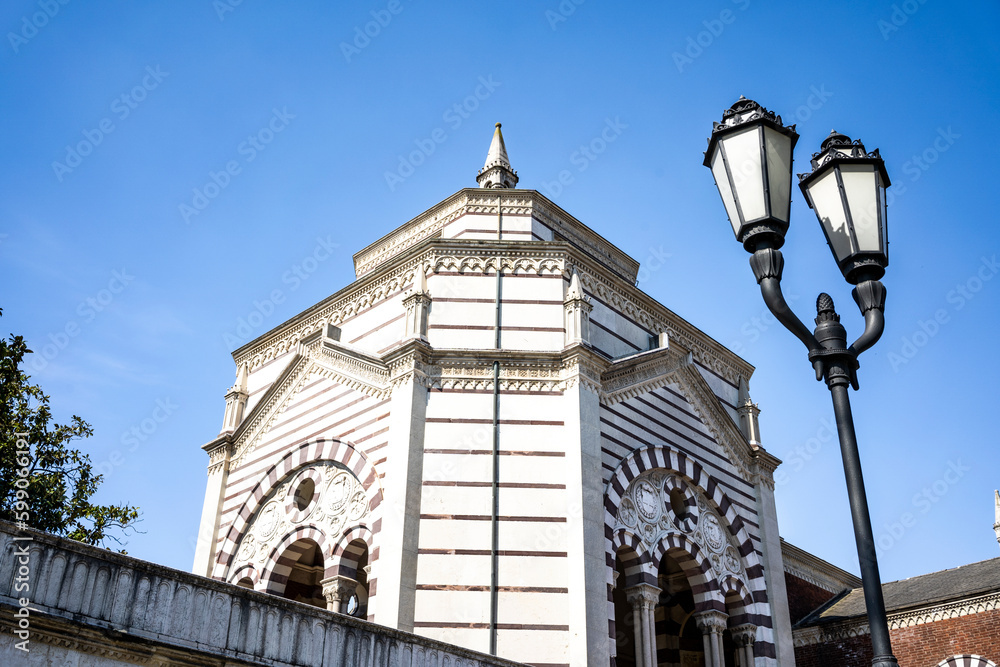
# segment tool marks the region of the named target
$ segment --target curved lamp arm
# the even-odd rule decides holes
[[[780,284],[783,267],[783,257],[780,250],[772,248],[759,248],[750,256],[750,264],[760,288],[765,303],[776,319],[780,322],[807,347],[811,353],[822,348],[812,333],[794,313],[788,305],[782,293]]]
[[[865,319],[865,329],[861,336],[849,347],[848,351],[856,357],[874,345],[880,338],[884,330],[884,309],[886,294],[886,290],[883,284],[877,280],[868,280],[858,284],[851,292]]]

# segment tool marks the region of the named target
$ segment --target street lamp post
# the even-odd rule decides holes
[[[818,380],[825,380],[832,396],[851,509],[873,650],[873,667],[895,667],[898,663],[892,653],[876,553],[847,385],[857,390],[858,356],[877,342],[884,330],[885,288],[880,280],[888,263],[885,189],[891,184],[877,149],[869,154],[862,143],[834,132],[823,141],[820,152],[813,155],[811,173],[799,175],[801,190],[817,216],[835,258],[847,282],[855,286],[852,293],[865,319],[864,333],[850,345],[830,295],[819,294],[815,330],[811,332],[791,310],[783,297],[780,284],[783,267],[782,247],[789,222],[793,149],[798,138],[793,125],[785,128],[780,117],[744,97],[723,114],[722,123],[715,123],[704,162],[712,172],[737,239],[751,255],[750,263],[765,303],[776,318],[805,345]]]

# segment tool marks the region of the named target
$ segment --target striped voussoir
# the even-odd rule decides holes
[[[605,486],[605,523],[609,626],[612,643],[615,637],[614,605],[612,599],[613,575],[616,553],[625,545],[640,562],[630,566],[644,582],[655,584],[659,561],[668,553],[686,573],[699,611],[714,609],[730,615],[729,625],[734,626],[750,622],[759,628],[755,651],[756,656],[774,657],[775,649],[763,565],[742,520],[718,481],[703,469],[700,463],[685,454],[666,445],[648,445],[633,451],[621,461]],[[650,549],[645,549],[637,537],[623,529],[614,530],[621,501],[632,480],[646,472],[658,469],[674,473],[702,494],[723,520],[724,528],[735,538],[748,580],[747,585],[735,577],[727,576],[720,582],[715,579],[709,560],[700,547],[684,535],[671,533]],[[697,500],[685,493],[684,503],[694,514]],[[634,578],[626,575],[627,586]]]
[[[294,565],[299,561],[301,556],[310,546],[303,540],[310,540],[318,545],[321,553],[328,553],[329,544],[323,532],[312,526],[304,525],[296,528],[282,538],[270,553],[265,564],[261,578],[265,592],[279,595],[283,593],[290,573]],[[329,578],[333,571],[332,565],[325,565],[323,578]]]
[[[354,526],[343,533],[339,538],[332,551],[333,561],[333,574],[345,576],[353,579],[357,579],[358,562],[363,553],[367,550],[371,562],[373,555],[373,533],[366,526]]]
[[[996,663],[981,656],[977,655],[957,655],[938,663],[937,667],[997,667]]]
[[[361,450],[354,447],[349,443],[332,438],[320,438],[302,444],[291,450],[264,472],[258,482],[247,495],[247,499],[240,508],[221,541],[212,575],[216,580],[225,580],[227,572],[235,557],[237,547],[251,519],[272,490],[299,468],[324,460],[334,461],[351,471],[360,482],[365,491],[372,532],[378,534],[381,524],[381,503],[383,498],[378,476],[372,464]],[[371,556],[373,561],[377,556],[377,549]]]
[[[235,584],[246,578],[250,580],[254,590],[259,590],[260,576],[255,566],[248,563],[234,570],[229,579],[229,583]]]

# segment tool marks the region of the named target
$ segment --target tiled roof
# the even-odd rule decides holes
[[[886,609],[889,613],[956,600],[972,598],[994,592],[1000,591],[1000,558],[996,558],[893,582],[886,583],[882,586]],[[837,597],[811,613],[799,622],[795,627],[805,627],[845,620],[867,614],[862,588],[856,588]]]

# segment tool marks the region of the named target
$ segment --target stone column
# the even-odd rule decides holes
[[[738,654],[740,657],[739,667],[753,667],[754,663],[754,647],[757,631],[757,626],[750,624],[745,624],[736,627],[731,630],[735,642],[738,648]]]
[[[636,655],[637,667],[656,667],[657,663],[656,657],[655,608],[661,589],[648,584],[639,584],[625,590],[627,600],[633,605],[633,621],[636,639]]]
[[[706,667],[725,667],[725,662],[723,654],[723,647],[722,634],[727,626],[728,615],[720,611],[710,610],[696,614],[695,619],[697,626],[703,635],[705,650],[705,661]]]
[[[322,591],[323,595],[327,602],[327,609],[333,611],[345,614],[348,612],[348,603],[355,592],[359,582],[341,575],[336,576],[321,580]]]

